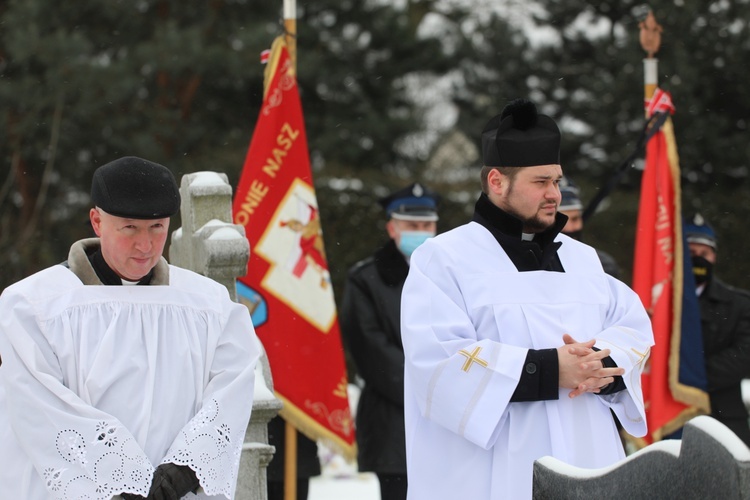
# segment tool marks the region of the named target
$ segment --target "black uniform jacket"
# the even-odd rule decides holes
[[[356,430],[358,450],[358,465],[360,470],[386,474],[406,474],[403,395],[404,385],[404,357],[400,327],[400,305],[402,288],[408,273],[408,264],[392,239],[372,256],[354,265],[349,271],[340,314],[342,334],[359,373],[365,383],[359,400],[356,417]]]
[[[741,391],[741,380],[750,377],[750,295],[746,291],[734,288],[713,277],[707,289],[700,295],[701,323],[712,416],[729,427],[750,447],[750,430],[748,426],[748,412],[743,401]]]

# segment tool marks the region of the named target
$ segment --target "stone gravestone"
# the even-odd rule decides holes
[[[198,172],[183,176],[180,187],[182,227],[173,232],[169,251],[170,263],[197,272],[226,286],[233,300],[237,300],[235,279],[246,274],[250,251],[243,227],[231,223],[231,204],[232,190],[226,175],[213,172]],[[267,358],[264,353],[256,369],[255,393],[251,419],[245,435],[235,498],[239,500],[267,500],[266,468],[273,456],[274,448],[268,444],[267,424],[278,412],[282,405],[273,395],[272,378]]]
[[[684,428],[682,440],[662,440],[644,448],[609,467],[600,469],[585,469],[571,466],[549,456],[537,460],[534,465],[533,500],[579,500],[597,498],[624,500],[663,499],[701,499],[750,500],[750,449],[730,429],[709,416],[701,416],[688,421]]]

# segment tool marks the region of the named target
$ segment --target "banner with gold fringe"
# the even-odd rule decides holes
[[[265,71],[264,100],[246,157],[233,204],[234,223],[243,225],[252,250],[247,275],[238,279],[238,299],[250,309],[257,334],[263,343],[270,363],[276,395],[285,403],[280,413],[283,418],[313,440],[321,440],[350,459],[355,456],[354,431],[347,393],[347,375],[335,304],[326,257],[316,196],[312,178],[302,110],[294,68],[282,35],[274,41]]]
[[[675,110],[669,93],[656,88],[652,96],[647,96],[646,107],[647,119],[656,118],[655,114],[662,113],[661,120],[653,120],[654,126],[663,123],[647,142],[645,167],[642,180],[637,226],[633,279],[633,288],[640,297],[651,318],[655,341],[647,367],[641,377],[647,416],[648,432],[640,446],[662,439],[677,431],[692,417],[709,412],[699,313],[689,256],[682,229],[680,177],[679,161],[671,117]]]

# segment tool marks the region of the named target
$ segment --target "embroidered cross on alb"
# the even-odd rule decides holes
[[[459,350],[458,353],[466,357],[467,359],[462,366],[462,370],[468,373],[468,372],[474,363],[478,364],[484,367],[488,367],[488,362],[478,357],[482,347],[476,346],[471,353],[463,349]]]

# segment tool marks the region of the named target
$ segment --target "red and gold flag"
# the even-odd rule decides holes
[[[640,297],[651,318],[655,341],[648,364],[642,376],[642,383],[647,416],[648,432],[644,445],[661,439],[680,429],[686,421],[696,415],[708,412],[709,404],[705,388],[705,373],[700,332],[700,321],[689,257],[682,233],[680,177],[679,161],[672,123],[669,117],[674,111],[670,94],[657,88],[652,97],[646,101],[647,118],[663,112],[666,119],[660,129],[651,135],[646,148],[646,162],[642,180],[637,226],[633,281],[633,288]]]
[[[317,201],[312,178],[302,110],[294,68],[283,38],[274,40],[265,73],[264,100],[246,158],[233,205],[234,223],[244,226],[251,250],[247,275],[238,279],[238,298],[250,309],[256,331],[264,346],[270,363],[276,396],[284,403],[280,415],[313,440],[321,439],[350,458],[354,455],[354,431],[347,393],[347,377],[335,303],[326,259]]]

